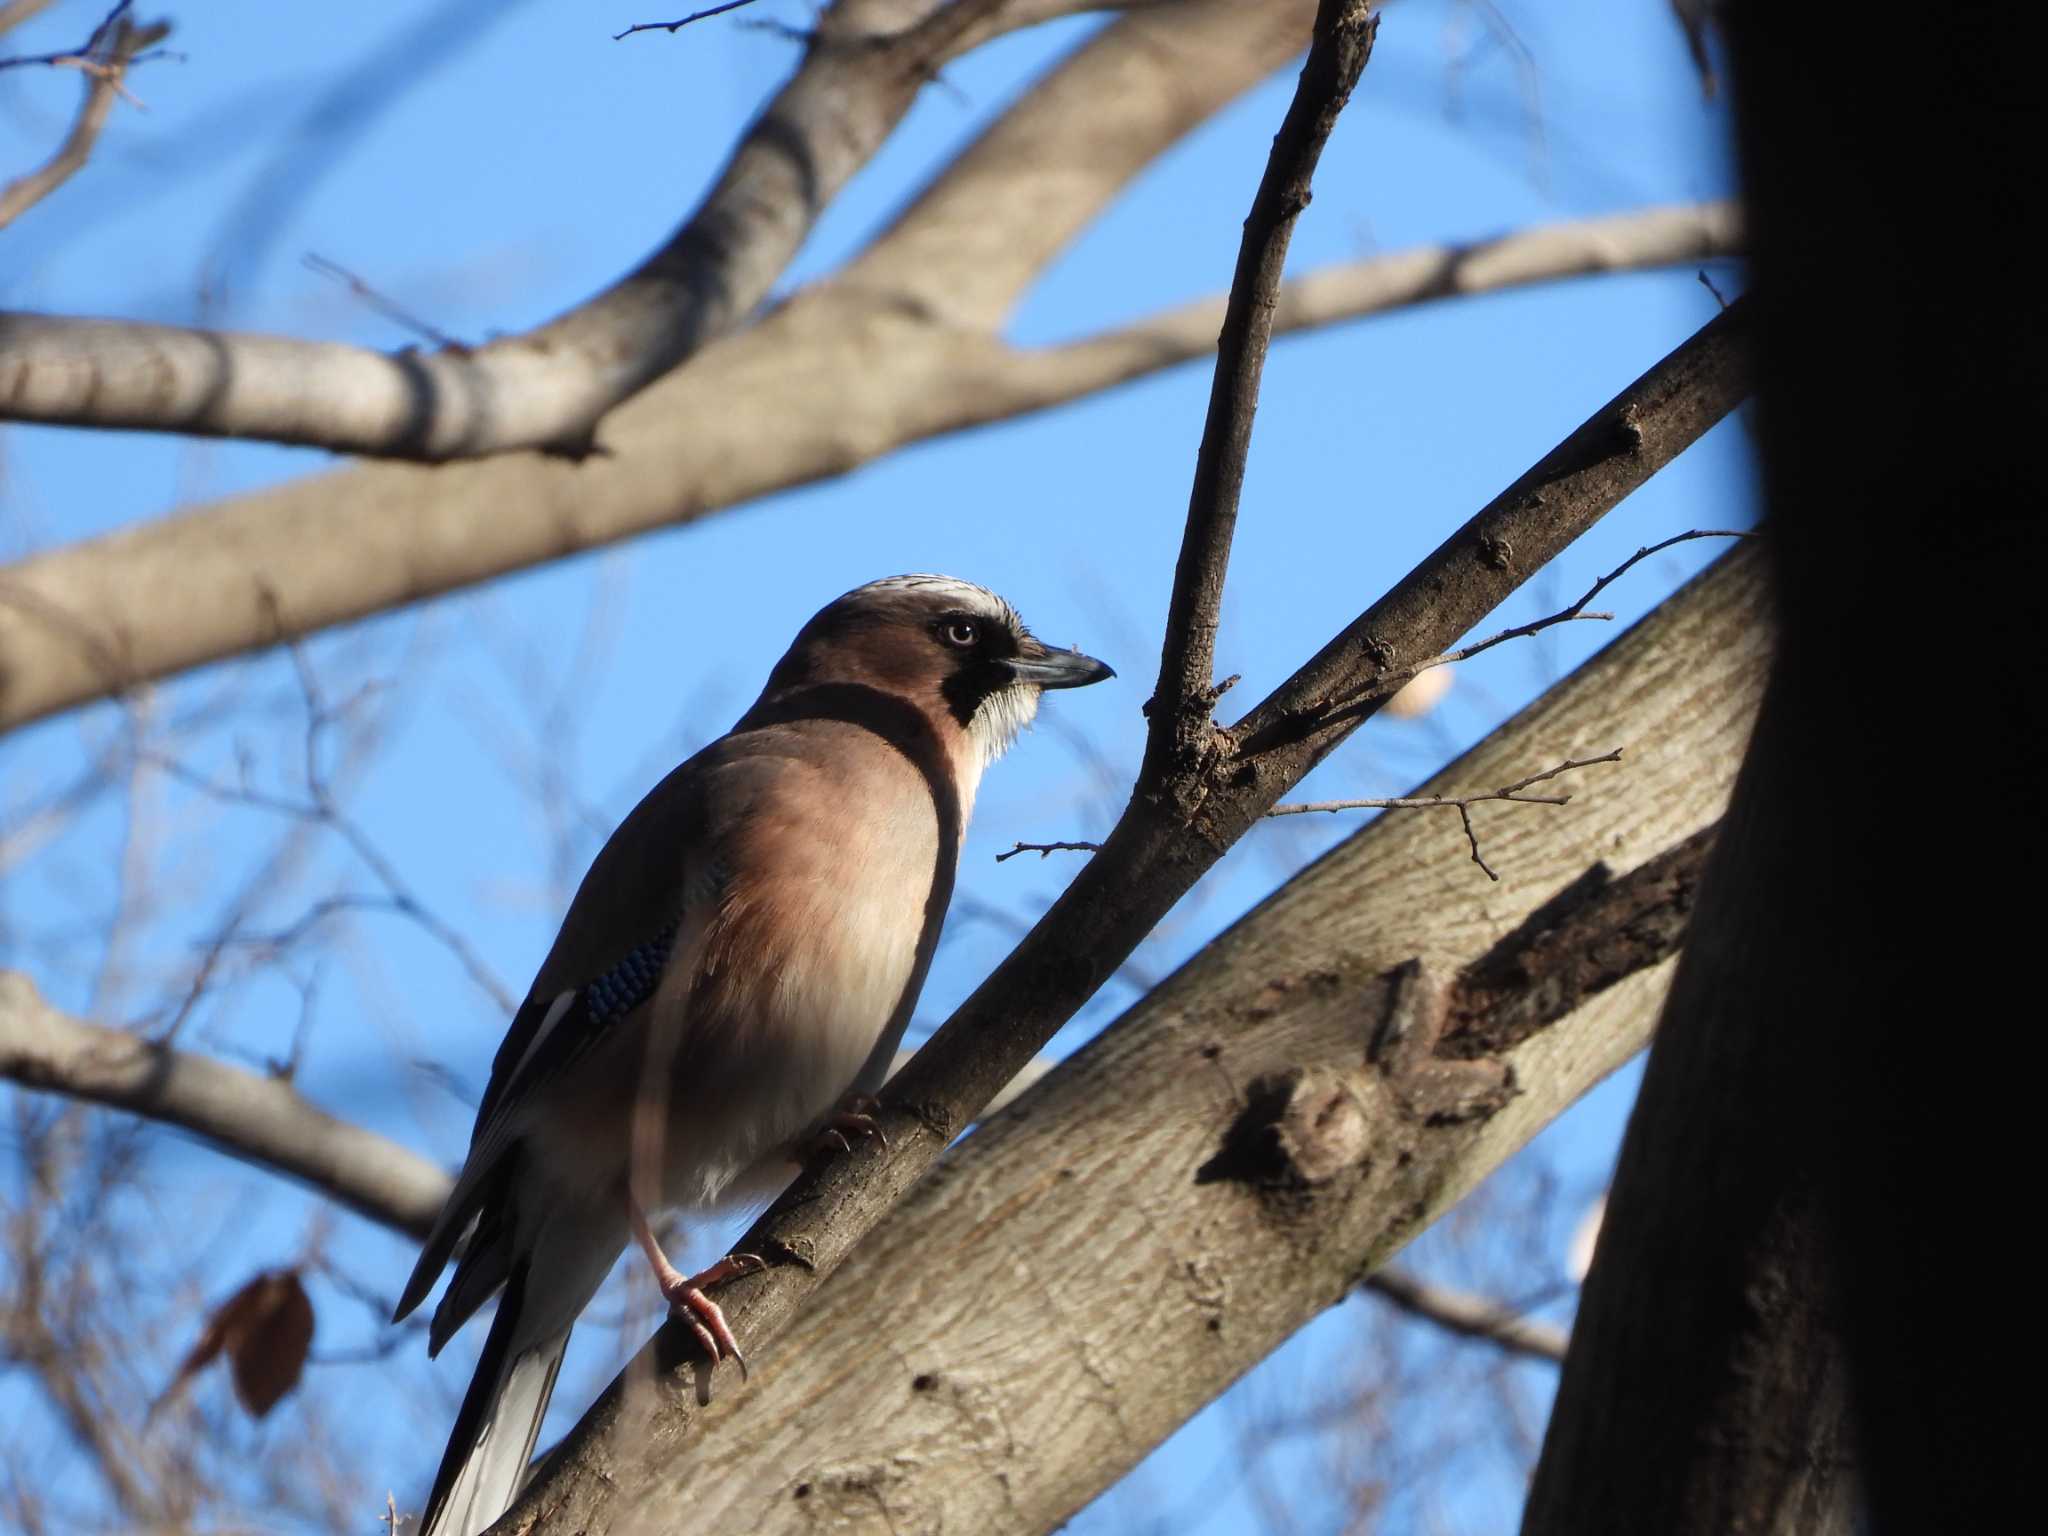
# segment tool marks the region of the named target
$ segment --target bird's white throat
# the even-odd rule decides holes
[[[967,727],[967,734],[975,749],[977,775],[1002,756],[1025,728],[1031,724],[1038,710],[1042,689],[1029,683],[1017,682],[991,693],[978,706]]]

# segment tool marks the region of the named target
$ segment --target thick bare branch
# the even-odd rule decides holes
[[[27,976],[0,971],[0,1081],[104,1105],[196,1135],[231,1157],[299,1181],[370,1220],[415,1237],[423,1237],[446,1196],[450,1179],[441,1167],[380,1134],[338,1119],[310,1104],[285,1077],[260,1075],[199,1054],[75,1019],[47,1005]],[[1051,1064],[1035,1059],[989,1105],[994,1114],[1046,1075]],[[911,1058],[907,1050],[898,1054],[896,1070]]]
[[[605,1433],[574,1438],[502,1530],[636,1531],[641,1516],[688,1506],[698,1530],[792,1530],[836,1520],[935,1529],[1050,1529],[1303,1323],[1345,1293],[1646,1039],[1669,966],[1614,982],[1616,955],[1574,925],[1679,845],[1673,879],[1723,807],[1753,717],[1770,642],[1764,562],[1738,550],[1426,788],[1507,777],[1531,757],[1583,754],[1617,728],[1644,742],[1630,776],[1562,818],[1519,818],[1509,834],[1519,878],[1472,902],[1460,852],[1419,819],[1382,819],[1302,873],[1003,1115],[948,1153],[945,1176],[919,1183],[778,1341],[741,1329],[763,1371],[680,1430],[689,1403],[609,1394],[595,1414]],[[1519,1092],[1489,1116],[1424,1131],[1386,1109],[1377,1068],[1362,1073],[1384,970],[1415,954],[1429,967],[1466,972],[1446,1054],[1505,1056]],[[1255,1082],[1281,1077],[1355,1086],[1371,1165],[1322,1182],[1195,1177],[1221,1152]],[[1625,927],[1673,905],[1655,881],[1605,910]],[[624,1379],[640,1381],[676,1356],[651,1351]],[[1588,876],[1588,849],[1629,878]],[[837,1244],[796,1250],[827,1263]]]
[[[613,453],[578,465],[523,457],[430,469],[379,463],[322,474],[39,555],[0,572],[0,730],[123,688],[654,529],[689,522],[758,496],[849,469],[926,438],[1054,406],[1213,353],[1223,301],[1183,307],[1106,335],[1046,350],[1016,351],[984,332],[956,330],[834,283],[812,290],[623,407],[606,428]],[[1282,288],[1275,325],[1305,330],[1455,293],[1732,254],[1739,233],[1731,207],[1713,203],[1540,228],[1469,247],[1432,247],[1311,274]],[[305,561],[305,548],[328,550],[330,559]]]
[[[963,330],[994,330],[1047,264],[1163,150],[1275,70],[1307,46],[1316,0],[1265,0],[1251,8],[1236,0],[1180,0],[1140,10],[1117,21],[1094,45],[1079,49],[1031,89],[927,187],[894,224],[842,273],[848,285],[888,292]],[[1213,348],[1217,328],[1212,322],[1202,345]]]
[[[607,290],[535,330],[476,347],[385,354],[349,346],[96,320],[0,315],[0,414],[16,420],[258,438],[359,453],[436,462],[530,448],[587,454],[607,413],[751,316],[831,200],[878,149],[940,65],[1010,28],[1085,9],[1113,8],[1113,0],[838,0],[819,20],[800,67],[742,139],[707,198],[664,246]]]
[[[303,1181],[361,1215],[421,1237],[447,1195],[448,1175],[440,1167],[375,1133],[339,1120],[310,1104],[290,1083],[69,1017],[46,1004],[26,976],[0,971],[0,1079],[115,1107],[188,1130],[238,1158]]]

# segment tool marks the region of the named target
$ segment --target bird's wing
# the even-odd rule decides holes
[[[430,1233],[394,1316],[402,1318],[422,1301],[472,1220],[480,1225],[470,1251],[485,1260],[463,1284],[474,1300],[447,1310],[460,1322],[504,1280],[503,1266],[487,1258],[486,1227],[503,1214],[495,1210],[518,1138],[552,1083],[606,1039],[655,990],[679,946],[687,950],[719,902],[725,879],[722,859],[705,838],[702,754],[670,773],[623,821],[598,855],[575,896],[561,931],[494,1059],[464,1166]]]

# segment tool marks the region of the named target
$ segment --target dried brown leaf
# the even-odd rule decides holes
[[[307,1359],[314,1330],[314,1312],[296,1270],[286,1269],[261,1272],[214,1311],[201,1335],[151,1412],[173,1397],[218,1356],[227,1355],[237,1399],[253,1418],[262,1418],[297,1384]]]

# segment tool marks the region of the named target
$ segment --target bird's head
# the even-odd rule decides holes
[[[956,578],[926,574],[889,577],[854,589],[827,605],[805,625],[771,675],[768,693],[831,683],[865,685],[906,698],[963,735],[979,760],[977,770],[995,760],[1034,717],[1043,689],[1086,686],[1115,676],[1107,664],[1077,651],[1052,650],[1030,633],[1014,607],[990,590]]]

